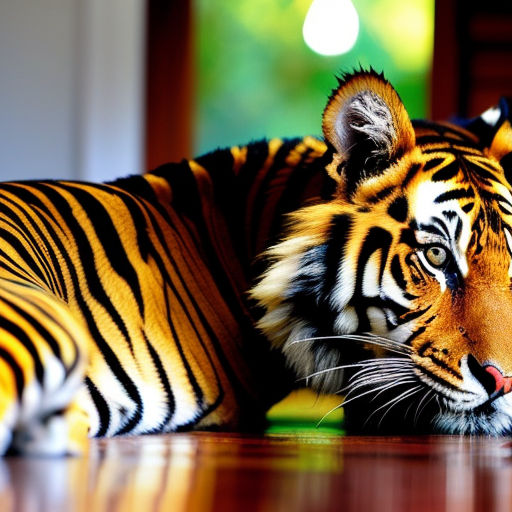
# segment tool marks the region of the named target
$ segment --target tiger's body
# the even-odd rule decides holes
[[[281,215],[322,192],[325,180],[318,180],[325,144],[313,138],[293,141],[274,140],[216,152],[193,161],[166,165],[146,175],[124,178],[110,184],[67,182],[16,182],[0,184],[0,286],[3,300],[9,288],[17,289],[25,318],[10,310],[6,313],[0,343],[0,363],[8,365],[2,379],[6,406],[15,409],[5,417],[6,429],[0,447],[4,450],[11,442],[11,432],[17,434],[13,445],[26,453],[80,449],[76,435],[106,436],[171,431],[194,428],[254,429],[262,425],[265,409],[288,389],[277,366],[265,340],[256,331],[246,296],[252,277],[252,260],[278,231]],[[80,431],[68,442],[66,430],[67,423],[83,424]],[[78,419],[66,418],[66,403],[72,403],[71,413]],[[71,352],[70,361],[58,366],[66,351]],[[261,205],[261,196],[271,196],[275,201]],[[42,311],[33,312],[32,301],[37,300]],[[51,426],[47,419],[52,418],[61,426]],[[55,391],[64,388],[63,399]],[[52,381],[52,371],[60,378]],[[52,320],[57,327],[45,325]]]
[[[346,393],[348,423],[358,430],[408,430],[503,434],[512,431],[512,378],[512,359],[507,333],[512,332],[512,194],[505,170],[512,148],[510,124],[505,115],[488,127],[482,120],[465,129],[450,125],[419,122],[412,125],[396,93],[382,77],[362,71],[341,81],[324,114],[325,143],[310,137],[288,141],[274,140],[218,151],[192,161],[166,165],[150,173],[102,185],[73,182],[15,182],[0,185],[0,450],[12,445],[25,453],[80,451],[82,437],[174,431],[193,428],[238,429],[258,425],[267,407],[287,391],[295,378],[304,379],[320,390]],[[257,273],[263,275],[251,292],[256,309],[247,294]],[[256,259],[265,250],[268,260]]]

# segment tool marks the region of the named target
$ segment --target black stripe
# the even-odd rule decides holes
[[[456,391],[460,392],[461,390],[457,387],[438,376],[427,369],[423,366],[419,366],[419,370],[426,376],[430,379],[446,388],[453,390],[451,391]]]
[[[43,383],[45,370],[38,352],[32,340],[23,329],[10,320],[5,317],[0,316],[0,328],[8,332],[29,352],[34,364],[35,374],[36,378],[41,386]]]
[[[439,359],[436,356],[432,355],[427,356],[438,366],[452,375],[456,378],[460,380],[463,380],[462,376],[459,374],[443,361]]]
[[[460,168],[457,160],[455,160],[439,170],[435,172],[431,178],[434,182],[451,180],[453,178],[460,172]]]
[[[476,197],[473,190],[471,187],[467,189],[462,188],[451,190],[442,194],[435,199],[435,203],[437,204],[455,199],[467,198],[471,198]]]
[[[117,229],[113,223],[111,215],[100,201],[93,196],[92,192],[83,189],[79,187],[62,187],[70,191],[79,204],[83,207],[99,241],[107,256],[109,263],[117,274],[124,279],[126,283],[131,290],[138,306],[139,313],[143,318],[144,312],[144,307],[138,274],[129,260]],[[119,315],[113,314],[109,306],[109,310],[118,325],[124,325],[124,323]],[[104,187],[97,187],[100,191],[116,195]],[[110,301],[103,301],[104,294],[101,294],[101,303],[110,305]],[[128,331],[123,328],[123,334],[129,339]],[[135,226],[135,228],[144,229],[145,226]],[[87,244],[88,251],[91,244]]]
[[[144,331],[142,331],[148,350],[159,379],[166,395],[167,413],[161,424],[161,427],[165,427],[171,419],[175,409],[175,398],[165,369],[158,353],[148,339]],[[159,432],[158,431],[155,427],[155,432]]]
[[[387,197],[391,194],[392,194],[396,187],[392,186],[388,186],[390,187],[386,187],[378,192],[374,195],[367,199],[370,204],[375,204],[379,202]]]
[[[3,218],[0,222],[9,226],[16,235],[7,230],[6,231],[0,230],[4,235],[0,235],[0,239],[3,238],[12,248],[12,240],[14,239],[23,247],[22,239],[31,247],[36,258],[32,258],[33,265],[24,268],[17,262],[15,266],[25,271],[29,280],[34,283],[34,276],[29,274],[36,273],[41,276],[45,275],[46,277],[40,280],[38,284],[46,286],[56,294],[56,285],[54,277],[48,264],[48,260],[41,254],[41,245],[31,237],[33,236],[25,230],[25,225],[17,225]],[[18,258],[18,262],[27,263],[23,258]],[[30,252],[26,250],[26,256]]]
[[[0,249],[0,259],[7,261],[8,266],[4,264],[2,265],[4,269],[8,271],[10,277],[16,277],[24,282],[33,283],[33,276],[30,275],[29,269],[24,268],[20,266],[18,262],[13,259],[6,253]]]
[[[405,344],[410,344],[414,339],[422,334],[426,330],[426,326],[421,326],[415,331],[405,340]]]
[[[20,198],[21,202],[32,207],[32,215],[36,215],[45,226],[51,237],[50,240],[52,241],[60,234],[55,232],[54,228],[45,220],[44,216],[39,211],[47,215],[50,219],[54,219],[54,214],[47,207],[33,192],[28,185],[22,186],[23,185],[2,184],[2,188],[10,192]],[[52,272],[56,282],[60,285],[60,291],[59,296],[67,302],[68,296],[64,276],[61,267],[62,264],[57,257],[52,247],[52,245],[41,233],[40,237],[46,241],[45,248],[50,257]],[[36,189],[33,185],[31,188]]]
[[[508,206],[512,208],[512,204],[501,195],[497,193],[490,192],[482,188],[479,192],[481,197],[489,201],[495,201],[498,203],[504,203]]]
[[[390,268],[392,276],[396,283],[403,291],[407,291],[407,283],[404,276],[401,266],[399,257],[396,253],[392,259]]]
[[[421,309],[419,309],[411,310],[403,314],[401,318],[402,323],[405,323],[415,319],[421,316],[427,312],[431,307],[430,305],[426,307]]]
[[[413,283],[416,286],[420,285],[426,281],[423,269],[416,260],[415,262],[409,253],[405,258],[406,263],[410,269],[410,276]]]
[[[97,437],[101,437],[105,436],[107,432],[110,425],[111,417],[110,409],[108,404],[96,386],[88,376],[84,380],[85,383],[99,416],[99,422],[100,426],[97,433],[94,435]]]
[[[122,190],[118,191],[141,198],[143,198],[151,203],[156,203],[158,200],[156,195],[153,189],[144,176],[138,175],[134,175],[122,178],[111,181],[105,182],[105,185],[112,186]]]
[[[17,360],[13,357],[11,353],[4,348],[0,346],[0,358],[4,360],[10,368],[13,373],[15,380],[17,396],[18,401],[22,401],[21,400],[25,385],[25,380],[23,372]]]
[[[300,262],[300,271],[286,291],[286,297],[293,308],[295,316],[302,318],[319,329],[314,335],[327,335],[332,334],[335,321],[340,311],[333,311],[331,304],[333,299],[332,292],[339,278],[338,273],[345,257],[346,244],[352,222],[351,216],[339,214],[331,218],[329,230],[326,235],[326,241],[321,245],[314,246],[305,253]],[[308,271],[311,264],[318,269],[312,274]],[[322,270],[318,271],[320,265]]]
[[[367,309],[371,304],[365,298],[363,292],[363,284],[364,270],[369,259],[377,250],[381,250],[380,268],[377,282],[381,283],[390,247],[393,239],[391,234],[386,230],[379,227],[373,227],[368,231],[360,250],[357,265],[355,288],[354,294],[350,303],[354,308],[359,320],[358,330],[363,331],[369,331],[371,328],[367,314]]]
[[[454,235],[454,239],[457,241],[459,240],[460,235],[462,231],[463,225],[462,221],[459,217],[457,220],[457,223]]]
[[[403,196],[399,196],[392,202],[388,208],[387,213],[394,219],[398,222],[404,222],[407,220],[408,212],[408,203],[407,199]]]
[[[432,341],[426,341],[421,345],[422,346],[418,348],[417,353],[420,357],[423,357],[425,353],[432,345]],[[430,318],[434,318],[436,317],[432,317]]]
[[[172,194],[172,205],[176,210],[193,219],[195,219],[201,210],[201,198],[199,194],[193,174],[187,161],[183,161],[180,163],[166,164],[151,172],[153,174],[166,179],[169,184],[170,189],[174,192],[180,191]]]
[[[66,295],[64,280],[59,268],[59,262],[50,243],[43,232],[40,227],[34,219],[40,217],[40,213],[35,211],[28,202],[24,199],[26,188],[22,186],[3,186],[5,192],[9,191],[21,200],[17,204],[9,198],[2,194],[2,199],[5,203],[9,203],[22,210],[26,217],[29,224],[39,238],[38,240],[34,240],[28,229],[24,229],[22,232],[26,239],[31,241],[33,249],[36,253],[41,264],[47,271],[48,278],[45,283],[57,296]],[[12,213],[10,210],[4,211],[4,203],[0,203],[0,210],[4,212],[6,216],[12,217]],[[17,229],[21,229],[21,227],[24,223],[19,216],[15,216],[19,225]]]
[[[328,295],[332,290],[338,279],[338,272],[341,265],[345,258],[345,252],[347,240],[352,224],[352,219],[347,214],[342,214],[333,216],[327,238],[327,245],[325,255],[325,270],[323,282],[323,296]]]
[[[453,220],[457,215],[457,214],[455,211],[451,210],[443,210],[442,213],[445,218],[449,221]]]
[[[0,238],[8,244],[17,252],[19,256],[19,260],[24,262],[32,273],[35,274],[40,281],[40,283],[47,283],[47,280],[45,276],[41,271],[40,267],[23,245],[20,239],[15,236],[10,232],[3,228],[0,228]],[[28,270],[23,268],[18,265],[21,270],[27,271]]]
[[[433,217],[432,220],[435,224],[439,226],[446,239],[451,239],[449,227],[447,225],[441,218],[437,217]],[[422,226],[422,230],[423,229],[428,232],[433,232],[428,230],[431,228],[433,228],[433,226]]]
[[[435,147],[423,147],[422,150],[423,154],[440,153],[438,152],[445,153],[458,157],[462,155],[474,156],[474,150],[480,151],[482,148],[469,148],[465,151],[460,145],[462,141],[452,141],[459,145],[458,147],[453,147],[443,144],[443,140],[438,140],[436,141],[432,141]],[[423,142],[417,144],[419,145],[423,145]]]
[[[512,185],[512,152],[511,152],[507,154],[500,160],[500,163],[504,171],[505,177],[510,185],[511,183]]]
[[[79,360],[82,351],[77,344],[75,339],[76,333],[70,333],[66,327],[61,323],[59,318],[56,318],[54,314],[51,314],[45,309],[38,304],[30,301],[30,305],[38,311],[38,313],[45,317],[47,321],[58,326],[67,333],[72,344],[75,350],[75,357],[73,361],[66,369],[66,376],[73,372]],[[60,346],[58,343],[45,328],[44,328],[51,340],[49,343],[55,355],[60,358]],[[21,283],[16,281],[6,280],[14,283],[18,288],[23,286],[31,288],[33,290],[34,286],[28,283]],[[9,289],[9,293],[10,293],[18,297],[22,300],[26,300],[26,297],[21,293]],[[30,323],[36,322],[34,318],[30,316]],[[40,291],[43,293],[48,293],[43,290]],[[14,307],[14,303],[9,303]]]
[[[282,144],[274,155],[272,162],[261,182],[253,203],[255,207],[251,213],[249,226],[250,240],[253,244],[257,240],[261,224],[261,220],[265,215],[265,207],[267,200],[267,196],[271,188],[271,184],[279,171],[288,167],[286,160],[291,152],[296,148],[297,144],[301,142],[301,139],[293,139],[291,140],[284,140]],[[249,249],[249,255],[255,257],[253,245]],[[246,190],[249,192],[250,188]]]
[[[512,211],[510,209],[506,208],[500,203],[498,203],[498,208],[506,215],[512,215]]]
[[[429,160],[425,163],[425,164],[423,168],[424,171],[428,171],[438,166],[446,160],[443,158],[434,158]]]
[[[32,326],[37,332],[45,341],[50,348],[54,355],[59,359],[61,359],[61,350],[60,346],[55,339],[43,325],[36,319],[31,315],[14,303],[15,302],[8,301],[9,306],[18,314]],[[62,324],[58,323],[59,318],[54,318],[53,321],[67,332],[67,329],[63,328]],[[7,299],[3,298],[4,302]]]
[[[407,173],[402,183],[402,187],[405,188],[413,177],[417,174],[421,167],[421,164],[417,163],[413,164],[412,164]]]
[[[498,181],[497,177],[491,172],[482,166],[466,158],[464,161],[472,172],[481,180],[490,184]]]

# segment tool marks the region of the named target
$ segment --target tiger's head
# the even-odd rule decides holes
[[[292,214],[283,240],[267,252],[269,267],[251,293],[265,311],[258,325],[277,349],[281,350],[296,375],[317,390],[344,394],[347,425],[361,431],[414,431],[501,435],[512,431],[512,190],[506,174],[512,171],[512,129],[504,111],[492,110],[465,128],[445,123],[411,122],[398,94],[382,76],[372,72],[361,72],[341,78],[324,111],[323,131],[332,158],[325,171],[337,182],[337,191],[330,201],[305,208]]]

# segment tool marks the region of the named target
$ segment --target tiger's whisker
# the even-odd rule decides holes
[[[420,391],[422,387],[423,386],[419,385],[417,387],[407,391],[403,393],[387,404],[389,406],[382,416],[380,420],[379,419],[378,428],[381,425],[384,418],[389,412],[393,407],[394,407],[400,402],[408,398],[409,398]]]
[[[329,410],[328,412],[323,415],[316,425],[316,428],[318,428],[325,418],[336,410],[342,407],[343,405],[343,403],[342,403],[338,405]]]
[[[403,382],[405,380],[409,380],[411,376],[407,373],[398,376],[399,380],[395,377],[392,376],[380,378],[376,378],[371,380],[360,381],[355,385],[349,387],[354,390],[363,387],[368,387],[382,382],[399,383]],[[416,380],[410,380],[410,382],[416,382]]]
[[[406,391],[395,397],[390,400],[373,411],[367,418],[364,424],[364,427],[376,413],[391,404],[398,403],[401,399],[405,399],[411,393],[411,389],[407,389]],[[421,386],[419,385],[413,388],[414,392],[413,394],[418,391]],[[382,417],[379,423],[379,427],[382,420]],[[384,415],[388,413],[385,411]]]
[[[296,380],[296,382],[300,382],[299,381],[308,379],[316,376],[335,371],[344,369],[365,366],[370,364],[363,362],[361,363],[356,363],[344,365],[337,366],[330,368],[319,370],[306,376],[300,378]]]
[[[401,384],[394,382],[391,385],[387,384],[383,386],[380,386],[376,388],[372,388],[369,390],[363,393],[357,394],[359,395],[354,396],[347,400],[347,398],[350,394],[351,393],[347,394],[347,395],[341,405],[344,407],[345,406],[349,403],[357,399],[367,395],[373,392],[379,391],[382,389],[390,389]]]
[[[377,368],[371,368],[366,371],[359,371],[351,377],[350,382],[354,382],[362,378],[366,378],[370,377],[374,375],[385,375],[389,374],[393,375],[397,373],[402,372],[411,373],[411,367],[401,366],[396,365],[389,368],[383,368],[385,369]]]
[[[384,360],[367,360],[357,363],[353,363],[345,365],[341,365],[330,368],[323,369],[296,379],[296,382],[305,381],[316,376],[339,370],[351,368],[357,368],[364,367],[353,375],[350,380],[352,381],[360,374],[366,372],[373,371],[376,373],[380,373],[383,371],[378,369],[383,366],[388,373],[401,369],[404,366],[408,365],[412,366],[414,363],[408,359],[402,358],[387,358]],[[394,363],[400,361],[400,364]],[[391,364],[387,361],[393,362]]]
[[[421,414],[426,406],[431,402],[434,397],[434,392],[431,388],[430,390],[428,390],[420,401],[417,407],[415,415],[413,421],[415,426],[417,423]],[[431,395],[429,399],[427,401],[426,398],[430,395]],[[425,402],[423,406],[422,405],[423,402]]]
[[[386,348],[390,351],[402,354],[411,355],[413,352],[412,348],[399,342],[386,338],[375,335],[369,333],[364,335],[355,334],[312,337],[295,340],[290,344],[320,341],[334,340],[347,341],[352,341],[370,344]]]
[[[391,384],[388,389],[385,389],[380,391],[373,397],[372,397],[371,401],[375,400],[376,398],[390,389],[391,389],[398,386],[402,386],[406,384],[413,384],[418,382],[415,380],[408,380],[404,378],[399,381],[395,381],[392,386]]]
[[[377,382],[384,381],[396,381],[396,377],[410,377],[412,373],[408,370],[396,370],[384,373],[378,371],[372,371],[361,375],[356,379],[351,379],[348,384],[336,392],[336,394],[343,394],[347,389],[351,392],[360,387],[367,387]]]

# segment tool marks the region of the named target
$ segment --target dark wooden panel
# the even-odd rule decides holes
[[[146,168],[151,169],[163,163],[180,160],[184,157],[190,157],[192,145],[194,63],[192,10],[190,0],[171,1],[165,0],[147,0],[147,39],[146,80]]]
[[[512,96],[512,2],[498,0],[476,1],[458,0],[437,0],[436,5],[433,70],[431,101],[433,119],[446,119],[452,116],[471,117],[478,115],[497,102],[500,96]]]

